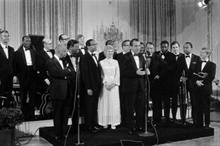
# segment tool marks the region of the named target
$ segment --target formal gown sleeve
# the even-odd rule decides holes
[[[115,63],[115,72],[114,83],[119,86],[120,84],[120,74],[119,65],[117,61]]]

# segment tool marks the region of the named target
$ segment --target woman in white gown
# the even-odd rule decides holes
[[[120,124],[121,120],[120,109],[119,90],[120,80],[120,75],[119,66],[117,60],[114,60],[113,57],[114,50],[112,46],[106,46],[105,50],[104,51],[106,57],[104,60],[100,61],[100,64],[102,68],[103,84],[102,94],[101,95],[99,99],[98,106],[98,123],[105,128],[107,128],[110,124],[112,129],[116,129],[116,126]]]

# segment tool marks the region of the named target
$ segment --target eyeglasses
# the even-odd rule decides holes
[[[96,46],[97,44],[98,43],[94,44],[89,45],[91,46]]]

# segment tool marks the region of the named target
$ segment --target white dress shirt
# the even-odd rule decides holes
[[[76,57],[71,57],[71,55],[68,51],[67,53],[70,58],[70,59],[75,71],[76,71]]]
[[[201,72],[203,70],[205,66],[208,61],[208,59],[206,59],[206,60],[202,62],[201,67]]]
[[[44,48],[44,50],[51,59],[53,57],[52,52],[47,50]]]
[[[95,52],[91,53],[93,52],[88,51],[89,53],[92,57],[97,66],[98,66],[98,58]],[[95,54],[95,56],[91,55],[94,54]]]
[[[28,66],[32,66],[33,65],[31,55],[30,50],[27,50],[23,47],[24,52],[26,61],[26,65]]]
[[[140,66],[139,57],[134,55],[134,52],[132,52],[132,54],[134,58],[137,68],[139,69]]]
[[[186,55],[185,53],[185,62],[186,60],[187,68],[189,69],[192,56],[192,54]],[[188,57],[186,57],[186,56],[190,56]]]
[[[55,53],[54,56],[58,61],[60,64],[62,68],[63,70],[64,68],[64,67],[63,63],[60,59]]]
[[[8,59],[8,47],[2,43],[1,44],[1,45],[5,54],[7,59]]]

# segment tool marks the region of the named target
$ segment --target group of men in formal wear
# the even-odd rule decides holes
[[[145,44],[136,39],[123,41],[120,48],[118,40],[106,40],[106,46],[111,45],[115,50],[113,58],[119,62],[120,76],[120,85],[119,89],[120,95],[121,119],[121,125],[129,128],[129,135],[144,130],[145,122],[145,112],[147,112],[145,106],[148,102],[149,96],[153,103],[153,123],[159,126],[161,122],[163,109],[166,122],[170,122],[171,118],[170,113],[170,109],[172,109],[172,118],[175,122],[176,118],[179,97],[181,112],[181,119],[184,125],[186,118],[187,100],[190,101],[192,108],[192,117],[194,125],[198,127],[203,127],[203,115],[205,115],[205,126],[209,126],[210,122],[209,107],[212,90],[212,82],[215,76],[216,65],[210,61],[209,57],[211,52],[208,48],[202,48],[199,56],[192,54],[193,46],[191,42],[186,42],[183,46],[183,53],[180,53],[180,44],[176,41],[172,42],[170,49],[168,40],[160,42],[160,51],[156,51],[153,43],[149,42]],[[25,118],[28,119],[33,118],[34,114],[36,100],[36,90],[40,87],[42,92],[48,92],[53,100],[55,134],[57,139],[62,138],[65,134],[65,126],[67,125],[68,117],[72,115],[73,130],[79,122],[78,120],[79,114],[78,110],[81,109],[85,119],[85,124],[88,130],[93,133],[99,132],[100,128],[97,123],[97,108],[102,86],[102,72],[99,61],[105,58],[104,52],[97,54],[97,42],[93,39],[88,39],[84,45],[84,36],[79,34],[75,40],[62,33],[59,37],[59,44],[52,50],[52,41],[46,38],[43,40],[44,48],[40,49],[36,48],[32,45],[30,36],[23,36],[22,40],[22,44],[14,53],[14,49],[8,45],[9,39],[9,31],[3,30],[0,34],[0,82],[0,88],[1,94],[7,97],[6,103],[9,104],[13,100],[11,95],[13,76],[17,76],[20,85],[21,97],[21,108]],[[76,104],[79,99],[81,108],[77,108]],[[184,90],[183,94],[179,93]]]

